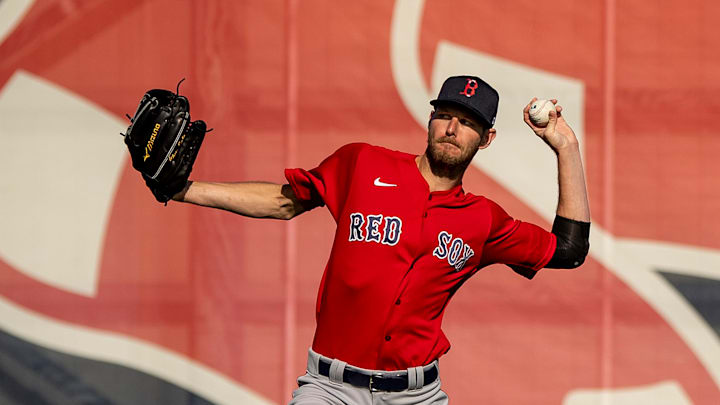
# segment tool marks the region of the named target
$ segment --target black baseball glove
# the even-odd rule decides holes
[[[133,167],[140,172],[148,187],[159,202],[165,203],[185,187],[206,132],[206,125],[202,120],[190,121],[189,104],[187,98],[171,91],[160,89],[148,90],[142,98],[134,116],[130,118],[131,123],[124,135],[126,144],[130,153]]]

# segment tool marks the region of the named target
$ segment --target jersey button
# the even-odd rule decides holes
[[[401,303],[401,299],[397,299],[395,303],[396,305],[400,305]]]
[[[385,341],[389,341],[391,340],[391,336],[387,335],[385,337]]]
[[[428,217],[428,213],[426,211],[423,215],[424,218],[427,218]]]

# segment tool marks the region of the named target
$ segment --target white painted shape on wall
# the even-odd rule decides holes
[[[426,127],[431,107],[428,102],[433,98],[429,88],[425,86],[420,63],[419,50],[420,26],[422,19],[422,12],[424,8],[424,0],[397,0],[395,4],[391,28],[391,50],[390,54],[393,79],[397,90],[407,110],[422,127]]]
[[[680,385],[675,381],[663,381],[652,385],[621,388],[606,390],[582,389],[574,390],[570,391],[563,400],[562,405],[692,405],[692,403]]]
[[[125,129],[125,124],[101,108],[62,88],[24,71],[16,71],[0,93],[0,174],[0,258],[18,270],[29,276],[63,290],[87,296],[95,295],[105,231],[119,177],[125,161],[126,151],[119,133]]]
[[[22,20],[33,4],[35,0],[7,0],[3,1],[0,1],[0,45],[5,39],[15,28]]]

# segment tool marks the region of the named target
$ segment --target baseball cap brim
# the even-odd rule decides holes
[[[475,117],[487,130],[493,126],[487,118],[483,117],[482,113],[464,103],[452,100],[438,100],[436,99],[429,102],[434,107],[446,105],[451,105],[455,107],[458,107],[463,110],[470,112],[474,118]]]

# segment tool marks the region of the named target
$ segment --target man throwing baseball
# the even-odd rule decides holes
[[[494,125],[499,97],[492,87],[476,76],[458,76],[447,79],[433,105],[428,125],[427,150],[418,156],[361,143],[344,145],[312,170],[286,169],[287,184],[189,182],[174,200],[227,210],[250,217],[288,219],[319,206],[327,206],[337,224],[333,247],[318,291],[316,332],[308,358],[307,374],[300,377],[291,404],[447,404],[447,395],[441,390],[438,360],[451,347],[441,328],[444,310],[457,288],[480,269],[494,263],[503,263],[530,279],[543,267],[574,268],[582,264],[588,251],[590,215],[578,141],[562,115],[562,108],[556,105],[545,128],[536,126],[529,119],[530,103],[524,110],[524,121],[557,155],[559,179],[559,200],[552,232],[512,218],[491,199],[466,192],[462,186],[463,174],[478,150],[487,148],[497,135]]]

